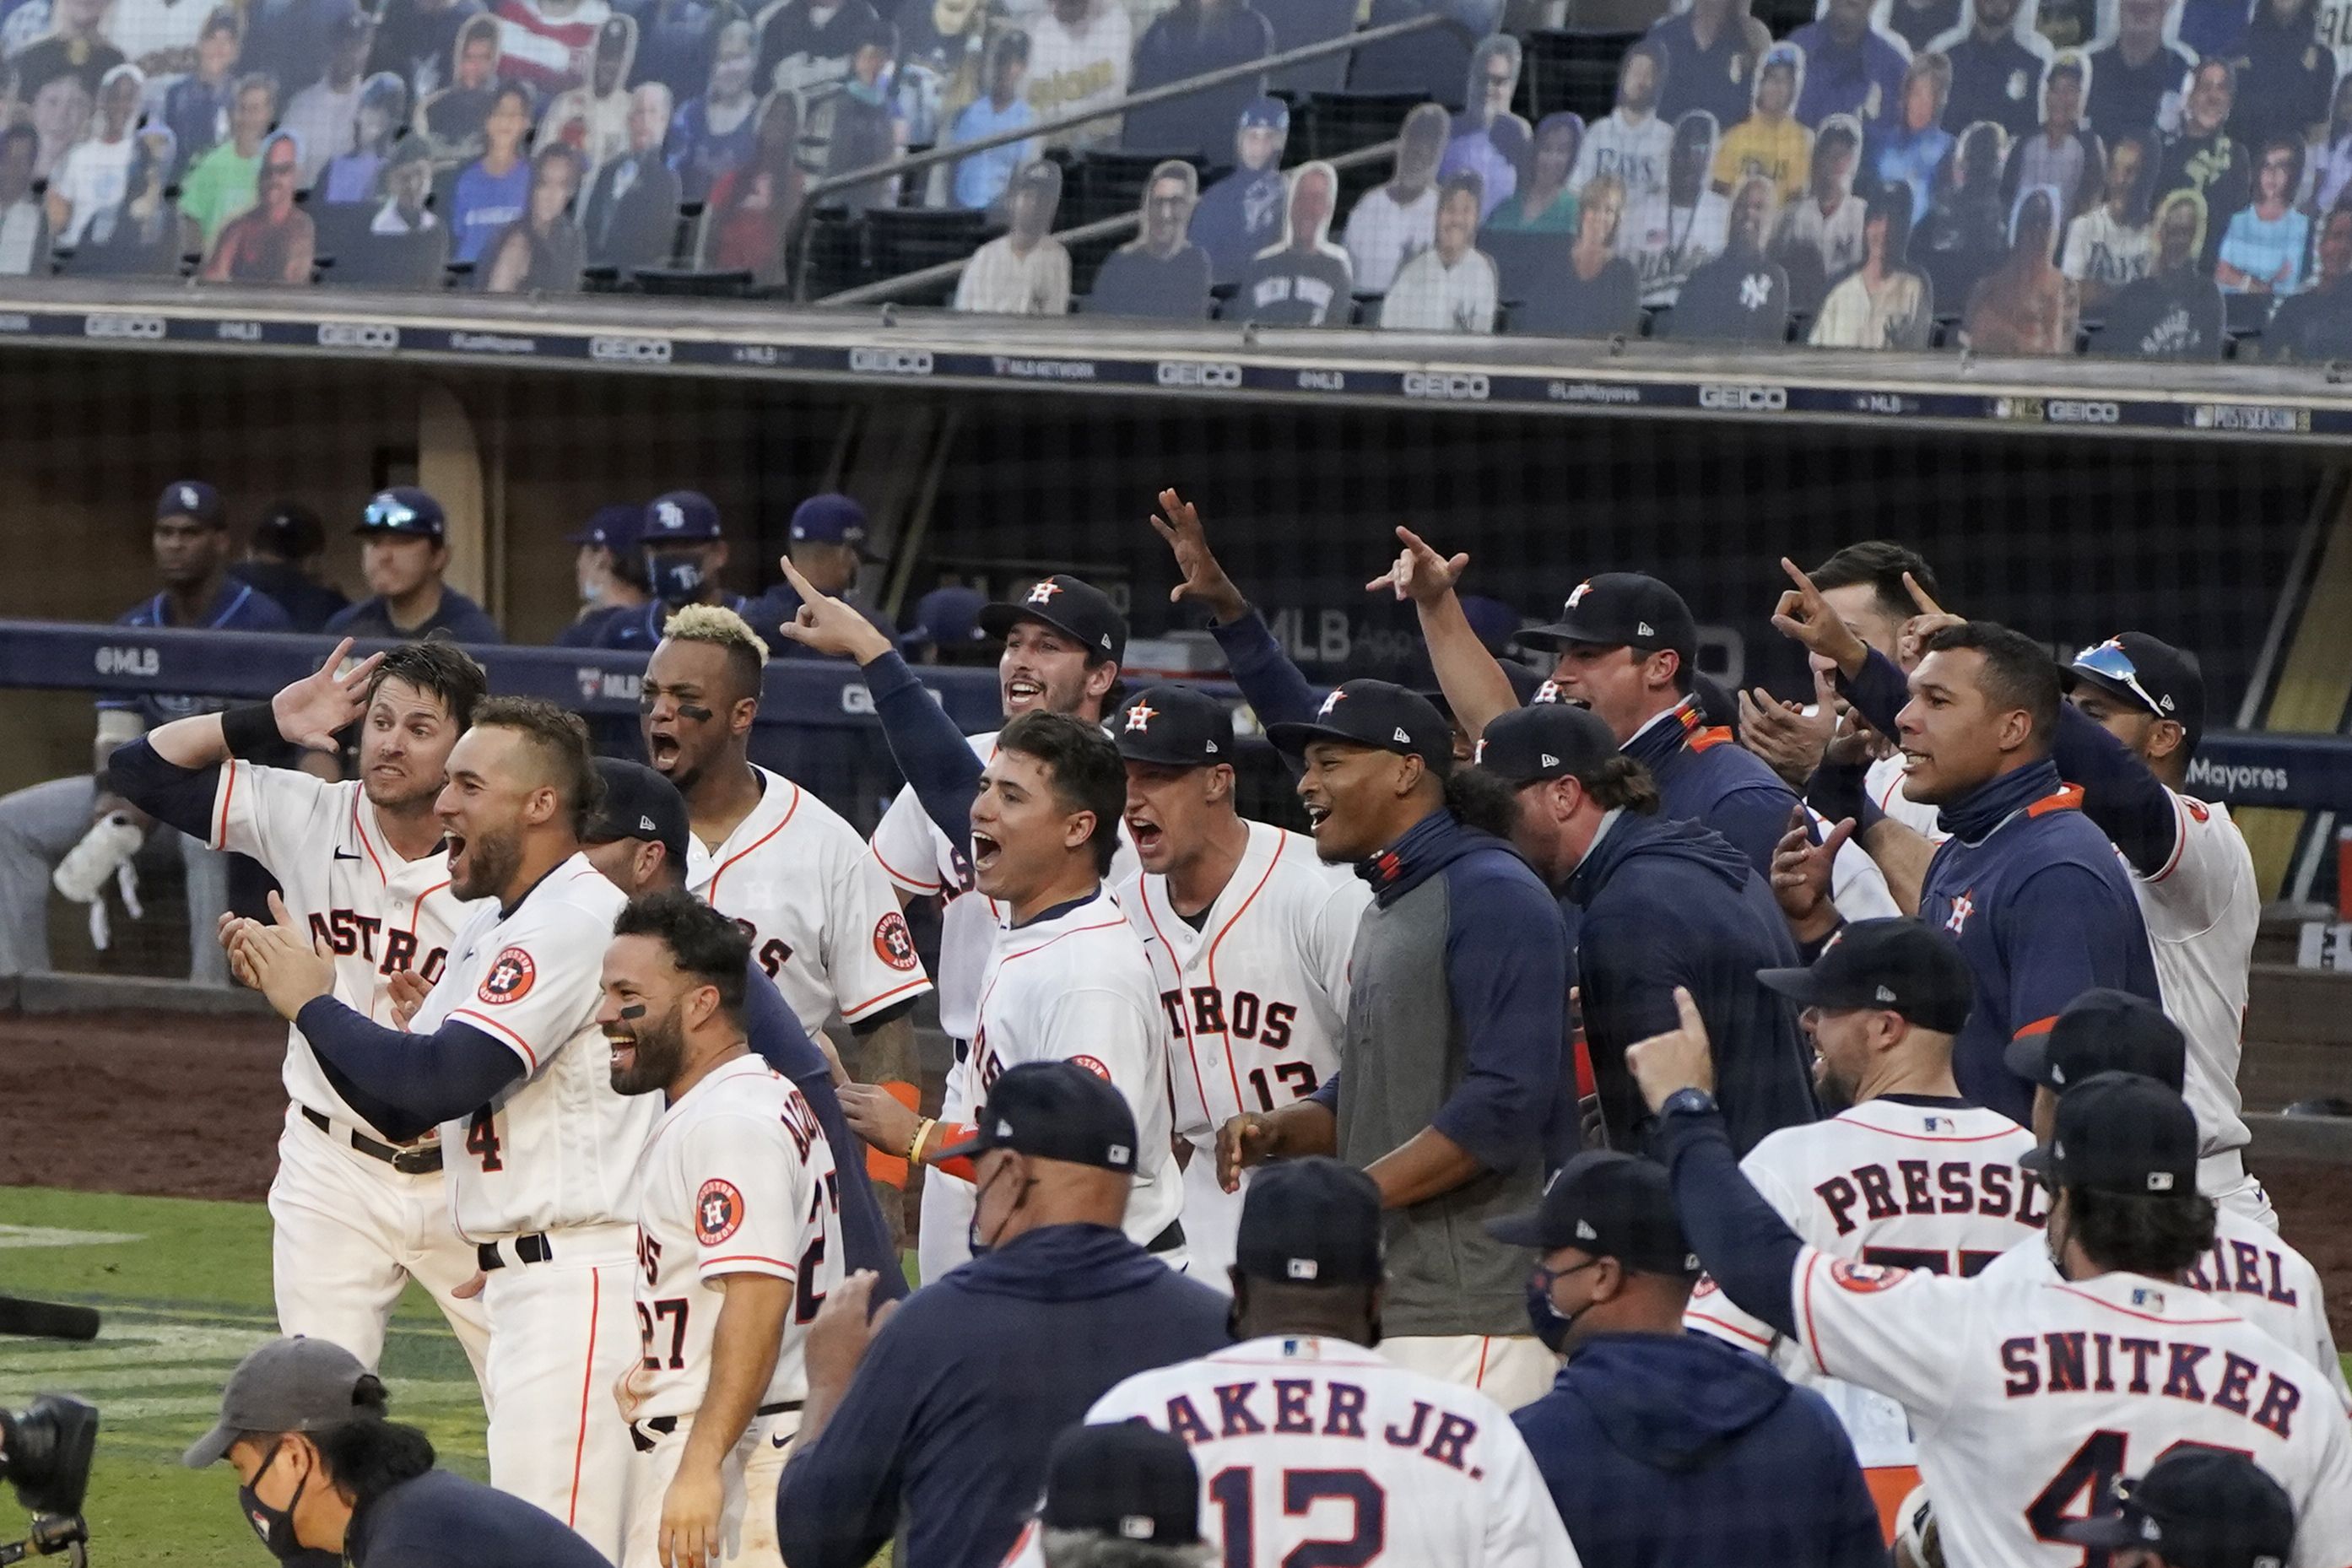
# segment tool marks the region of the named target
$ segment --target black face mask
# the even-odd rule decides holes
[[[1527,1287],[1527,1310],[1534,1336],[1556,1355],[1565,1353],[1564,1346],[1576,1321],[1591,1310],[1591,1303],[1564,1314],[1553,1302],[1551,1291],[1559,1279],[1598,1265],[1597,1259],[1556,1271],[1539,1266],[1531,1271]]]
[[[707,581],[698,551],[648,552],[647,564],[649,578],[656,595],[665,606],[676,609],[696,601],[703,592]]]
[[[260,1478],[267,1473],[283,1447],[283,1440],[270,1450],[250,1482],[239,1488],[238,1498],[242,1511],[273,1557],[282,1562],[292,1561],[308,1552],[297,1537],[293,1516],[307,1487],[308,1476],[299,1480],[286,1508],[275,1509],[261,1501],[256,1489]]]

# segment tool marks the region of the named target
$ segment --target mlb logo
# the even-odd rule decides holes
[[[1957,1132],[1957,1122],[1946,1117],[1930,1115],[1923,1118],[1923,1129],[1928,1132]]]

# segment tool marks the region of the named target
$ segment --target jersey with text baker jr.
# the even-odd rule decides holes
[[[806,1394],[804,1352],[808,1323],[844,1275],[838,1237],[839,1187],[835,1158],[812,1108],[795,1086],[755,1057],[729,1063],[705,1078],[662,1114],[639,1165],[635,1302],[641,1342],[641,1365],[628,1379],[633,1418],[692,1415],[709,1388],[715,1331],[725,1296],[712,1282],[734,1275],[765,1275],[788,1282],[795,1293],[773,1372],[759,1406],[802,1400]]]
[[[1417,1568],[1577,1568],[1580,1560],[1524,1440],[1502,1407],[1475,1390],[1398,1367],[1371,1349],[1328,1337],[1276,1336],[1246,1341],[1196,1360],[1137,1374],[1111,1389],[1087,1413],[1089,1425],[1138,1419],[1183,1438],[1191,1447],[1202,1481],[1202,1531],[1223,1563],[1391,1563]]]
[[[1943,1097],[1896,1095],[1872,1099],[1823,1121],[1773,1131],[1741,1160],[1741,1171],[1803,1241],[1838,1258],[1963,1277],[1976,1275],[2015,1244],[2039,1240],[2048,1207],[2046,1190],[2015,1162],[2035,1144],[2032,1133],[1995,1111]],[[1821,1375],[1800,1347],[1733,1304],[1708,1278],[1702,1277],[1686,1309],[1685,1325],[1771,1358],[1788,1377],[1816,1385],[1837,1411],[1865,1468],[1915,1463],[1909,1423],[1895,1400]]]
[[[392,847],[360,782],[327,783],[307,773],[233,760],[220,765],[210,847],[250,856],[278,880],[289,914],[333,954],[334,997],[381,1025],[397,1026],[388,991],[391,974],[409,969],[430,984],[442,976],[453,931],[469,909],[450,894],[446,853],[438,847],[415,860],[403,860]],[[384,1132],[352,1109],[333,1086],[299,1028],[290,1026],[282,1080],[294,1103],[390,1142]]]
[[[443,1123],[452,1214],[460,1235],[471,1242],[568,1227],[635,1224],[634,1173],[660,1108],[648,1096],[621,1096],[610,1087],[610,1048],[594,1019],[600,1006],[602,962],[625,895],[577,853],[550,872],[509,911],[493,900],[483,900],[454,940],[447,968],[410,1024],[413,1032],[430,1033],[450,1020],[495,1037],[520,1058],[525,1074],[471,1116]]]
[[[2179,1284],[2116,1272],[2081,1281],[1965,1279],[1849,1261],[1806,1246],[1791,1270],[1792,1304],[1804,1350],[1821,1372],[1894,1396],[1910,1414],[1947,1562],[1979,1568],[2075,1568],[2084,1550],[2054,1539],[2064,1523],[2112,1509],[2110,1487],[2184,1444],[2242,1452],[2278,1481],[2293,1500],[2299,1528],[2289,1568],[2342,1568],[2352,1562],[2352,1436],[2344,1410],[2318,1370],[2215,1299]]]

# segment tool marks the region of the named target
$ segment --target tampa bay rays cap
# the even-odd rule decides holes
[[[1245,1278],[1307,1286],[1378,1285],[1383,1279],[1381,1199],[1376,1184],[1363,1172],[1329,1157],[1315,1156],[1272,1163],[1252,1174],[1236,1232],[1234,1268]]]
[[[1139,1138],[1135,1120],[1122,1094],[1105,1078],[1076,1059],[1021,1064],[1005,1071],[990,1091],[977,1117],[975,1137],[940,1152],[940,1160],[971,1157],[997,1149],[1131,1174],[1137,1171]]]
[[[2185,1035],[2155,1002],[2117,989],[2100,987],[2083,992],[2061,1010],[2047,1028],[2012,1040],[2005,1051],[2004,1063],[2017,1077],[2063,1093],[2074,1085],[2102,1072],[2126,1072],[2154,1079],[2179,1094],[2184,1088],[2186,1051]]]
[[[1420,757],[1441,776],[1452,768],[1452,725],[1425,698],[1400,685],[1365,677],[1346,682],[1327,694],[1311,721],[1280,722],[1267,727],[1267,740],[1287,753],[1300,753],[1314,741],[1326,740]]]
[[[646,506],[642,526],[642,542],[650,549],[672,542],[709,542],[724,537],[719,510],[707,496],[693,490],[678,490],[660,495]]]
[[[1914,918],[1893,917],[1846,922],[1809,967],[1769,968],[1757,972],[1761,984],[1804,1007],[1883,1010],[1895,1013],[1923,1028],[1945,1035],[1958,1034],[1969,1014],[1973,993],[1973,976],[1956,942],[1943,931]]]
[[[796,507],[790,523],[791,542],[845,544],[856,548],[863,559],[875,559],[864,550],[869,531],[867,514],[860,503],[845,494],[828,492],[807,498]]]
[[[1588,710],[1566,704],[1546,703],[1515,709],[1490,721],[1473,751],[1474,764],[1513,787],[1544,780],[1570,776],[1585,776],[1608,759],[1621,754],[1615,737],[1606,721]]]
[[[446,539],[446,518],[440,504],[423,489],[404,486],[389,488],[373,496],[362,510],[361,522],[355,531],[363,536],[393,535],[420,537],[439,541]]]
[[[1181,768],[1208,767],[1234,762],[1235,745],[1232,713],[1225,704],[1192,686],[1166,683],[1149,688],[1128,702],[1109,726],[1122,760]]]
[[[1035,621],[1075,638],[1094,660],[1122,661],[1129,635],[1128,623],[1105,593],[1072,574],[1056,573],[1016,593],[1009,601],[990,604],[982,610],[979,622],[988,636],[1003,638],[1021,621]]]
[[[1200,1479],[1187,1442],[1139,1421],[1074,1426],[1062,1434],[1049,1452],[1041,1521],[1051,1529],[1095,1532],[1116,1540],[1171,1547],[1191,1546],[1200,1542]]]
[[[974,588],[957,584],[932,589],[917,602],[915,624],[898,637],[901,647],[935,647],[942,648],[966,647],[988,641],[988,635],[980,624],[980,616],[987,602],[985,595]]]
[[[2224,1450],[2184,1445],[2169,1451],[2137,1479],[2118,1478],[2113,1485],[2114,1510],[2061,1524],[2057,1537],[2071,1543],[2107,1549],[2137,1549],[2154,1553],[2171,1568],[2283,1568],[2292,1552],[2296,1529],[2292,1500],[2282,1486],[2244,1455]]]
[[[595,845],[624,839],[641,839],[663,844],[671,865],[683,873],[689,855],[689,815],[680,791],[668,780],[646,765],[625,759],[598,757],[594,763],[604,784],[603,805],[581,837],[583,844]]]
[[[322,552],[326,543],[325,527],[315,510],[298,501],[281,500],[269,504],[255,525],[252,542],[288,561],[305,561]]]
[[[2206,694],[2200,667],[2193,655],[2143,632],[2126,631],[2078,653],[2071,664],[2061,668],[2062,683],[2070,690],[2084,686],[2094,687],[2137,710],[2180,722],[2192,743],[2200,736],[2205,721]]]
[[[1605,573],[1588,579],[1570,591],[1557,622],[1518,634],[1520,642],[1532,647],[1555,648],[1573,643],[1630,647],[1643,652],[1670,649],[1678,653],[1686,666],[1695,659],[1696,646],[1696,623],[1685,600],[1673,587],[1654,577],[1634,573]]]
[[[1282,100],[1267,96],[1256,99],[1244,107],[1239,117],[1239,129],[1265,128],[1286,130],[1289,122],[1288,107]]]
[[[1498,1241],[1544,1252],[1571,1247],[1597,1258],[1613,1258],[1631,1269],[1650,1273],[1695,1278],[1701,1267],[1682,1232],[1665,1168],[1654,1161],[1615,1151],[1586,1151],[1572,1157],[1551,1176],[1534,1212],[1486,1221],[1486,1229]]]
[[[178,479],[165,486],[158,498],[154,515],[158,521],[173,516],[186,516],[210,529],[225,528],[227,522],[226,509],[216,489],[204,480]]]
[[[566,536],[566,542],[575,545],[599,545],[611,550],[616,556],[634,552],[638,546],[644,516],[644,508],[618,503],[599,508],[583,526]]]
[[[2138,1074],[2109,1070],[2073,1084],[2060,1096],[2051,1142],[2023,1153],[2018,1163],[2055,1187],[2079,1187],[2129,1195],[2189,1195],[2195,1189],[2200,1142],[2194,1116],[2178,1090]]]
[[[184,1452],[183,1464],[199,1469],[220,1460],[237,1439],[248,1433],[322,1432],[376,1416],[375,1407],[357,1403],[362,1385],[376,1381],[352,1352],[327,1340],[297,1336],[270,1341],[247,1354],[232,1373],[222,1393],[220,1419],[214,1427]]]

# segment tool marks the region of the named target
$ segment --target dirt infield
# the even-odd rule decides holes
[[[0,1103],[7,1132],[0,1138],[0,1185],[33,1185],[149,1195],[257,1199],[265,1195],[275,1167],[275,1144],[286,1104],[279,1076],[284,1026],[272,1018],[113,1012],[53,1016],[0,1015]],[[2339,1341],[2352,1344],[2352,1202],[2345,1197],[2347,1173],[2336,1165],[2273,1161],[2259,1169],[2284,1219],[2284,1234],[2321,1270]]]

